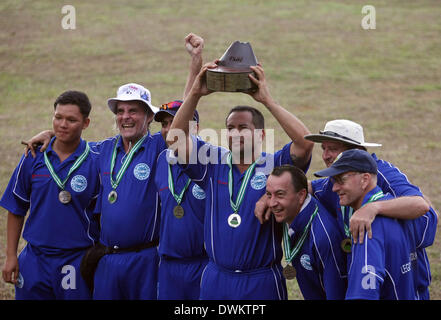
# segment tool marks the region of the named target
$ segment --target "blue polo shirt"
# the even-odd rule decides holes
[[[203,237],[205,201],[206,195],[203,189],[193,182],[190,183],[186,191],[180,204],[184,210],[184,215],[181,219],[174,216],[173,211],[177,203],[169,189],[168,180],[168,159],[171,158],[176,161],[170,150],[167,149],[162,151],[158,158],[155,180],[161,202],[161,216],[160,237],[159,254],[163,257],[186,259],[184,258],[201,257],[206,256]],[[178,194],[183,190],[189,178],[178,164],[171,164],[171,170],[174,183],[175,193]]]
[[[273,167],[284,164],[292,164],[290,153],[290,143],[274,154],[263,153],[246,187],[244,198],[238,212],[241,219],[240,225],[234,228],[229,225],[228,218],[234,212],[231,207],[228,186],[229,167],[226,160],[229,153],[227,149],[211,145],[193,137],[193,146],[190,162],[185,168],[185,172],[205,191],[206,197],[204,232],[205,246],[209,258],[221,268],[236,271],[246,271],[270,266],[281,261],[282,253],[281,245],[282,233],[282,226],[273,219],[268,223],[261,225],[254,215],[255,204],[265,193],[267,176],[271,173]],[[241,174],[236,165],[233,164],[233,200],[236,201],[236,197],[245,174]]]
[[[99,150],[99,168],[102,187],[95,212],[101,213],[101,232],[100,241],[107,246],[125,248],[153,241],[158,239],[160,219],[159,199],[154,180],[158,155],[165,147],[165,143],[159,132],[153,135],[149,134],[135,153],[116,190],[118,199],[112,205],[108,200],[108,196],[112,189],[110,178],[110,169],[112,153],[115,143],[117,143],[117,155],[113,175],[114,180],[119,171],[126,156],[122,140],[118,135],[95,144],[93,149]]]
[[[0,202],[0,206],[16,215],[25,216],[30,208],[29,215],[24,228],[23,237],[30,244],[40,247],[58,249],[66,249],[83,248],[93,245],[97,239],[99,230],[96,222],[93,218],[93,210],[99,191],[100,185],[98,173],[96,154],[91,150],[86,159],[71,175],[64,188],[72,195],[72,200],[67,204],[62,204],[59,200],[58,195],[61,190],[52,178],[44,160],[44,153],[36,152],[36,157],[22,157],[12,176]],[[86,142],[82,140],[74,153],[62,162],[52,148],[53,138],[47,150],[47,154],[56,174],[64,181],[69,170],[78,157],[82,154],[86,146]]]
[[[289,233],[291,241],[291,249],[296,244],[303,233],[305,227],[317,206],[319,210],[311,224],[309,232],[302,247],[296,256],[291,262],[297,272],[296,278],[303,296],[307,300],[340,300],[344,299],[347,285],[346,262],[346,256],[340,248],[340,244],[344,237],[342,232],[333,216],[314,198],[309,195],[304,205],[299,213],[289,227]]]
[[[410,237],[409,220],[400,220],[392,219],[378,215],[371,225],[373,235],[371,240],[366,235],[363,244],[353,244],[350,256],[350,264],[348,272],[348,287],[346,295],[346,299],[388,300],[414,300],[416,296],[413,274],[415,252]],[[382,189],[376,187],[364,197],[363,206],[370,198],[370,197]],[[392,196],[386,195],[378,201],[394,198]]]
[[[417,294],[422,297],[428,297],[427,287],[430,285],[431,279],[430,267],[425,250],[424,248],[433,244],[436,232],[437,224],[437,215],[432,207],[426,214],[419,218],[412,220],[412,227],[415,233],[415,240],[417,251],[417,269],[415,270],[418,274],[415,279],[418,290]],[[377,184],[385,194],[388,193],[394,197],[409,196],[422,196],[420,189],[416,186],[411,184],[406,175],[402,173],[399,169],[389,162],[379,159],[374,153],[372,156],[376,162],[378,167]],[[339,202],[338,195],[332,191],[333,185],[328,178],[324,178],[311,181],[313,190],[313,194],[331,213],[335,214],[338,221],[343,230],[343,214]],[[349,213],[352,209],[347,206],[344,210],[344,221],[349,227]]]

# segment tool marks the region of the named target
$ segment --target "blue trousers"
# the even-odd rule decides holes
[[[105,255],[100,261],[97,267],[94,278],[94,286],[93,299],[100,300],[156,300],[157,296],[157,286],[159,258],[156,247],[152,247],[138,252],[130,252]]]
[[[161,258],[159,269],[158,290],[158,300],[198,300],[200,296],[200,282],[202,273],[209,259],[205,257],[204,258],[184,259],[173,259]]]
[[[286,281],[282,274],[282,268],[280,264],[270,267],[247,271],[237,271],[227,270],[210,261],[204,271],[201,280],[201,289],[200,300],[286,300],[287,296]]]
[[[84,300],[91,299],[91,294],[80,273],[80,267],[81,260],[86,250],[69,250],[38,248],[28,243],[20,254],[18,259],[19,267],[19,273],[18,282],[15,287],[15,296],[17,300],[53,300],[57,299],[64,300]]]

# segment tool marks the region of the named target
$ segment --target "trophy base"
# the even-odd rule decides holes
[[[253,91],[257,89],[257,87],[251,81],[248,76],[250,74],[256,75],[251,71],[229,71],[223,70],[221,71],[214,69],[210,70],[207,70],[206,75],[207,88],[212,91],[231,92],[242,92]]]

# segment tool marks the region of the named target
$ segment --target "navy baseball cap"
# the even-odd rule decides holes
[[[377,165],[375,161],[371,155],[367,151],[358,149],[350,149],[339,154],[333,164],[328,168],[314,173],[315,176],[320,177],[332,177],[349,171],[365,173],[377,173]]]
[[[173,116],[174,117],[179,109],[183,102],[182,100],[175,100],[165,104],[162,104],[158,111],[156,113],[154,117],[154,121],[161,122],[162,118],[165,114],[169,114]],[[199,116],[197,110],[195,110],[193,118],[193,120],[199,123]]]

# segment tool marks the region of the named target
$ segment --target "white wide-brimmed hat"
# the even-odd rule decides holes
[[[110,109],[116,115],[116,106],[118,101],[141,101],[155,114],[159,109],[151,104],[151,95],[149,90],[138,84],[134,83],[130,83],[120,86],[117,91],[117,97],[109,99],[107,102]]]
[[[319,132],[319,134],[312,134],[304,136],[305,139],[315,142],[321,143],[321,142],[333,140],[342,142],[353,145],[367,147],[380,147],[381,144],[365,142],[364,138],[363,129],[361,125],[349,120],[339,119],[337,120],[333,120],[326,123],[324,130]]]

